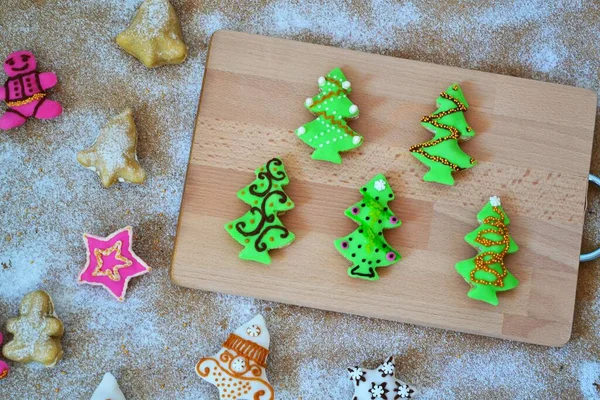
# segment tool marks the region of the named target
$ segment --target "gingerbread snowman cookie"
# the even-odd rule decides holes
[[[270,337],[265,320],[261,315],[257,315],[251,320],[237,329],[223,344],[221,350],[211,357],[202,358],[196,365],[196,372],[203,379],[216,386],[219,390],[219,398],[233,400],[274,400],[274,391],[268,380],[266,373],[267,357],[269,353]]]

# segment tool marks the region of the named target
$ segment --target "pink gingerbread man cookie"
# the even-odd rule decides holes
[[[8,108],[0,118],[0,130],[8,130],[24,124],[28,118],[33,117],[40,119],[50,119],[58,117],[62,112],[62,106],[58,102],[46,99],[46,90],[57,84],[57,75],[51,72],[38,73],[36,69],[37,65],[34,55],[28,51],[18,51],[9,55],[3,64],[4,70],[9,78],[0,89],[0,100],[4,100]]]
[[[0,361],[0,380],[1,380],[7,377],[10,369],[7,363],[1,360]],[[3,341],[3,336],[1,332],[0,334],[0,345],[2,345]]]

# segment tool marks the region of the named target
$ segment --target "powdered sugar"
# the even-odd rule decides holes
[[[12,375],[0,384],[0,397],[88,399],[106,371],[114,373],[127,398],[208,400],[216,397],[216,390],[196,377],[192,368],[201,356],[216,352],[230,331],[259,312],[265,315],[272,338],[268,372],[278,400],[350,399],[353,390],[345,368],[358,364],[373,368],[389,355],[395,355],[398,377],[423,388],[422,399],[459,398],[574,398],[598,399],[600,320],[600,277],[596,263],[582,266],[573,339],[563,349],[549,349],[425,328],[180,288],[170,283],[168,272],[208,41],[215,29],[233,29],[365,50],[433,62],[568,83],[600,90],[597,13],[593,7],[580,1],[499,1],[470,8],[471,3],[445,1],[431,2],[374,0],[369,2],[276,0],[267,3],[228,1],[214,3],[185,0],[173,0],[191,54],[185,64],[149,70],[116,46],[113,38],[128,26],[142,0],[99,0],[63,2],[7,0],[0,16],[0,44],[4,54],[25,47],[35,52],[41,69],[58,72],[59,85],[48,94],[65,105],[65,113],[56,121],[30,121],[24,129],[0,135],[0,330],[8,317],[17,315],[22,296],[41,287],[52,295],[58,314],[65,324],[64,359],[52,370],[12,363]],[[134,226],[134,251],[154,269],[131,283],[125,303],[117,303],[101,288],[77,285],[76,278],[85,261],[84,232],[106,235],[126,225]],[[149,175],[144,185],[117,184],[108,190],[102,188],[95,175],[78,164],[74,156],[93,142],[107,121],[126,107],[132,107],[139,136],[138,159]],[[600,244],[599,227],[592,221],[586,230],[587,246]],[[600,205],[595,194],[590,201],[591,221],[598,219]],[[595,160],[592,171],[600,170]]]

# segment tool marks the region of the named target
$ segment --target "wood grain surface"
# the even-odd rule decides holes
[[[171,275],[173,282],[183,286],[274,301],[553,346],[563,345],[570,337],[572,323],[597,100],[594,92],[577,88],[285,40],[225,31],[215,32],[209,52],[180,217]],[[292,183],[285,189],[297,207],[282,217],[283,222],[297,237],[290,247],[270,252],[273,260],[270,266],[239,260],[240,245],[228,236],[222,225],[244,214],[249,208],[235,196],[237,191],[254,180],[254,169],[276,155],[283,159]],[[390,206],[404,223],[400,228],[385,232],[387,240],[404,258],[392,267],[378,269],[381,279],[375,283],[347,277],[349,262],[335,251],[332,241],[356,229],[355,223],[343,215],[344,209],[360,199],[359,187],[380,171],[385,174],[397,196]],[[477,254],[462,238],[478,225],[476,215],[491,195],[499,195],[511,220],[511,234],[521,249],[505,259],[507,267],[521,281],[517,289],[499,294],[500,305],[496,307],[467,298],[468,284],[455,272],[454,263]],[[426,168],[409,153],[408,147],[432,137],[419,123],[421,116],[434,112],[437,95],[455,81],[460,84],[471,107],[465,116],[478,135],[460,147],[480,162],[475,168],[454,174],[457,185],[449,187],[421,181]],[[311,149],[294,136],[293,129],[315,118],[303,107],[304,99],[318,93],[317,78],[338,65],[352,83],[351,100],[360,107],[360,118],[349,125],[365,137],[365,143],[355,151],[344,153],[342,166],[311,160]]]

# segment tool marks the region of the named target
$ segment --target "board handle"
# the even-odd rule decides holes
[[[600,248],[588,253],[580,255],[580,262],[586,262],[594,260],[600,257]],[[594,175],[590,174],[589,173],[589,178],[588,176],[589,181],[595,184],[599,187],[600,187],[600,178]]]

